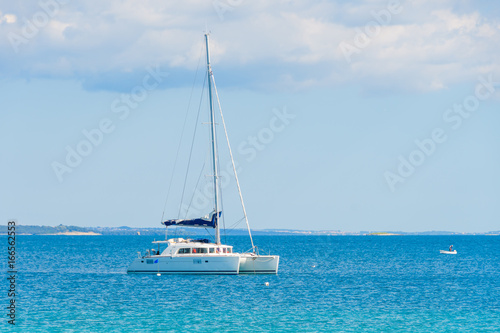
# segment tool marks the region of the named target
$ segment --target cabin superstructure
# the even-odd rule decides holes
[[[205,239],[197,239],[197,240],[178,238],[174,238],[164,241],[154,241],[153,243],[157,248],[153,248],[144,254],[139,253],[138,256],[130,266],[126,272],[131,273],[168,274],[239,274],[240,256],[238,253],[233,253],[233,246],[211,243]],[[162,244],[167,244],[166,248],[162,250]]]
[[[152,243],[158,245],[158,250],[155,249],[147,250],[145,255],[139,257],[145,258],[167,256],[184,256],[188,255],[192,256],[215,255],[233,254],[233,246],[211,243],[206,239],[194,239],[196,240],[179,238],[174,238],[166,241],[153,241]],[[169,244],[162,252],[161,250],[161,244]]]

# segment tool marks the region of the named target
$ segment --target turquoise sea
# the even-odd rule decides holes
[[[145,236],[17,236],[16,327],[7,324],[8,280],[3,278],[1,332],[305,332],[500,332],[500,237],[489,236],[255,236],[255,241],[264,251],[281,255],[279,275],[251,276],[128,275],[125,270],[138,252],[150,248],[153,237]],[[247,237],[228,237],[227,242],[240,251],[250,247]],[[451,243],[458,252],[457,256],[440,254],[439,249],[447,249]],[[7,250],[7,236],[2,236],[5,258]],[[4,259],[2,267],[3,275],[7,277],[7,263]]]

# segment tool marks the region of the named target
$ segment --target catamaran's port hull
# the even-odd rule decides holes
[[[142,258],[136,258],[127,269],[127,273],[144,274],[206,274],[229,275],[235,275],[239,273],[239,269],[240,257],[236,255],[230,256],[190,256],[176,257],[154,256]]]
[[[264,255],[244,254],[240,254],[240,259],[239,274],[277,274],[278,270],[279,260],[279,256],[271,255]]]

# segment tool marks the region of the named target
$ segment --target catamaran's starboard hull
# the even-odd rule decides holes
[[[279,260],[279,256],[271,255],[260,255],[248,254],[242,253],[244,254],[240,254],[239,274],[277,274],[278,270]]]
[[[206,274],[229,275],[235,275],[239,273],[239,264],[240,258],[236,255],[230,256],[189,256],[177,257],[153,256],[149,258],[136,258],[127,269],[127,273],[146,274]]]

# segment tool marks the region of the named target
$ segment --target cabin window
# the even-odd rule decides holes
[[[215,248],[211,247],[210,249],[209,247],[209,253],[214,253],[215,252]]]
[[[198,251],[199,249],[199,253],[207,253],[207,248],[199,248]]]
[[[223,253],[226,253],[227,251],[227,249],[225,248],[223,248]]]
[[[191,248],[181,248],[178,250],[178,254],[187,254],[191,253]]]
[[[228,248],[227,251],[227,253],[232,253],[232,248]]]

